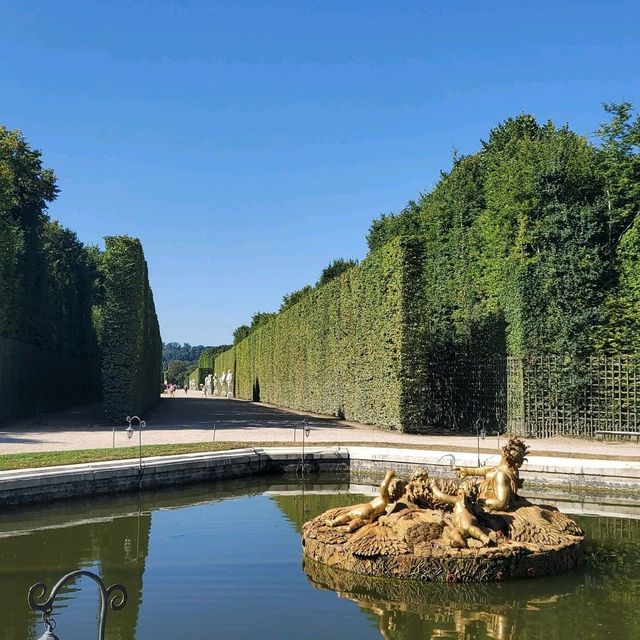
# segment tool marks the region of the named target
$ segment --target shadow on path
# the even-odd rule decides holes
[[[147,423],[148,427],[158,430],[201,429],[212,428],[215,423],[216,429],[251,429],[272,428],[291,429],[301,426],[305,416],[251,402],[231,399],[179,398],[169,398],[163,397],[155,407],[141,416]],[[48,433],[60,431],[84,431],[89,430],[97,432],[111,431],[114,425],[104,418],[101,403],[77,407],[70,410],[41,415],[39,422],[33,419],[17,421],[3,425],[0,434],[0,442],[25,442],[24,438],[20,438],[20,433]],[[354,428],[336,419],[311,416],[306,416],[310,427],[315,428],[327,427],[348,430]]]
[[[344,429],[352,428],[337,419],[299,415],[291,412],[246,401],[229,399],[169,398],[162,398],[157,406],[148,414],[147,423],[157,429],[194,428],[212,427],[215,423],[217,429],[245,429],[274,428],[291,429],[301,426],[303,418],[306,417],[310,428],[326,427]]]

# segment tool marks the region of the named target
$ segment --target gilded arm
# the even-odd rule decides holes
[[[379,496],[387,503],[390,499],[389,492],[389,488],[391,481],[395,475],[395,472],[391,469],[387,470],[387,471],[384,479],[380,486]]]
[[[454,467],[454,471],[462,478],[469,476],[485,476],[495,467],[482,466],[484,467]]]
[[[451,505],[455,505],[457,501],[457,497],[452,495],[447,494],[441,491],[436,485],[435,481],[431,480],[430,484],[432,495],[438,500],[447,504]]]

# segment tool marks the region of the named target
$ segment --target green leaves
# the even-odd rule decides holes
[[[147,267],[140,240],[126,236],[111,236],[105,238],[105,247],[101,267],[104,278],[105,297],[102,315],[103,330],[102,341],[102,374],[104,409],[108,417],[114,421],[120,421],[127,415],[140,414],[159,398],[162,372],[162,343],[152,295],[148,280]]]
[[[32,415],[40,411],[96,400],[100,394],[97,340],[92,320],[92,302],[95,272],[88,251],[73,233],[47,217],[46,205],[57,196],[57,188],[53,171],[42,167],[40,151],[32,150],[20,132],[0,127],[0,361],[0,418]]]
[[[403,428],[402,395],[400,384],[400,371],[402,366],[403,294],[402,282],[406,249],[397,242],[384,247],[359,265],[348,268],[321,287],[308,292],[297,302],[256,328],[230,350],[216,357],[215,369],[218,376],[230,369],[234,374],[236,394],[241,398],[260,400],[284,406],[323,413],[395,428]]]

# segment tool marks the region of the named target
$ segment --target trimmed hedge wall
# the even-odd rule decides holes
[[[34,415],[44,411],[100,399],[99,353],[92,317],[92,296],[96,275],[92,252],[80,243],[74,233],[47,217],[47,205],[58,195],[53,171],[42,167],[40,151],[31,149],[21,133],[0,126],[0,420]]]
[[[0,337],[0,420],[37,415],[42,412],[62,409],[71,406],[95,401],[101,394],[99,362],[96,357],[81,357],[45,349],[20,341]]]
[[[420,240],[404,238],[385,245],[361,263],[326,285],[315,290],[297,304],[285,310],[232,348],[216,358],[215,367],[217,375],[229,369],[233,371],[236,397],[264,401],[282,406],[328,414],[396,429],[415,429],[420,427],[421,410],[419,406],[424,394],[420,384],[421,366],[419,335],[414,329],[420,324],[421,268],[423,257],[423,244]]]
[[[126,236],[105,237],[105,251],[102,257],[102,270],[104,277],[103,329],[101,344],[103,352],[102,371],[104,406],[105,412],[110,419],[116,421],[123,420],[125,416],[142,413],[159,399],[162,379],[162,345],[153,297],[148,280],[147,267],[140,241]]]

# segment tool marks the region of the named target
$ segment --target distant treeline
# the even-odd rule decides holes
[[[163,362],[169,362],[175,360],[186,362],[197,362],[201,354],[208,347],[201,345],[193,346],[188,343],[181,344],[174,342],[169,343],[163,343],[162,358]]]
[[[168,382],[183,387],[191,376],[196,384],[201,384],[205,375],[213,371],[214,362],[217,355],[229,349],[231,345],[222,345],[205,347],[201,345],[197,346],[192,346],[187,343],[183,345],[176,343],[165,343],[163,347],[163,359],[165,361],[164,378]]]
[[[47,206],[59,194],[54,173],[42,165],[40,152],[31,148],[21,133],[0,126],[0,419],[33,415],[41,411],[97,400],[104,396],[107,415],[113,419],[146,409],[159,395],[161,372],[161,345],[158,324],[142,248],[139,241],[125,236],[106,238],[106,250],[84,246],[72,232],[47,216]]]
[[[338,277],[340,284],[317,285],[296,301],[296,321],[291,306],[256,322],[235,337],[236,347],[219,358],[215,368],[234,368],[239,396],[268,398],[274,392],[281,404],[303,408],[327,384],[317,358],[326,358],[326,335],[331,343],[331,369],[348,378],[354,370],[370,388],[369,396],[357,402],[363,413],[385,416],[383,424],[405,429],[461,421],[453,415],[480,415],[477,398],[485,391],[482,379],[471,380],[468,372],[487,369],[478,359],[516,357],[523,363],[518,371],[527,378],[527,393],[546,393],[527,372],[527,359],[557,355],[560,371],[551,405],[585,400],[587,392],[601,395],[587,364],[589,356],[640,355],[640,120],[629,103],[604,105],[609,118],[592,139],[524,114],[510,118],[493,129],[475,154],[454,157],[452,170],[442,174],[434,189],[409,202],[399,213],[383,215],[373,222],[367,239],[371,253],[360,267],[351,266]],[[394,281],[382,270],[376,286],[366,274],[382,262],[399,271],[401,295],[392,287],[394,304],[377,306],[386,319],[386,332],[375,320],[377,338],[370,331],[370,303]],[[385,376],[372,368],[369,381],[362,366],[378,349],[378,339],[387,339],[400,355]],[[400,409],[378,406],[386,400],[382,389],[399,383],[402,397]],[[625,391],[629,406],[637,400],[635,382]],[[466,402],[472,409],[457,410],[458,402]],[[334,401],[334,413],[345,408]],[[442,419],[445,405],[451,418]]]

